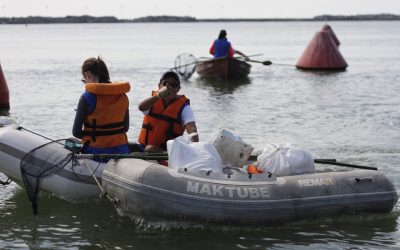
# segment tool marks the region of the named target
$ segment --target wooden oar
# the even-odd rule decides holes
[[[323,159],[314,159],[314,162],[320,164],[327,164],[341,166],[356,168],[360,169],[375,170],[379,170],[375,167],[365,166],[361,165],[349,164],[345,163],[328,161]]]
[[[339,162],[338,163],[336,159],[314,159],[314,163],[321,164],[327,164],[341,166],[356,168],[360,169],[375,170],[379,170],[375,167],[373,167],[361,165],[351,164]],[[257,155],[252,155],[249,157],[249,161],[256,161],[257,159]]]
[[[261,54],[257,54],[247,55],[247,58],[252,57],[260,56],[264,54],[259,53]],[[245,57],[242,56],[238,56],[243,58]]]
[[[268,61],[259,61],[250,59],[245,61],[251,62],[260,63],[264,65],[271,65],[272,63],[273,62],[266,60]]]
[[[314,161],[319,161],[332,162],[336,162],[336,159],[314,159]],[[260,155],[250,155],[248,159],[248,161],[256,161],[258,156]]]
[[[75,154],[75,157],[79,159],[116,159],[131,158],[147,160],[168,160],[168,155],[164,153],[160,154],[156,153],[149,153],[133,152],[135,153],[127,154]]]
[[[251,60],[246,60],[250,62],[260,63],[264,65],[268,65],[267,66],[271,65],[286,66],[295,67],[295,65],[287,64],[278,63],[274,63],[268,60],[264,61],[260,61],[249,59]]]
[[[200,59],[211,60],[216,59],[214,58],[208,57],[200,57]],[[264,55],[262,54],[255,54],[247,56],[248,58],[250,57],[254,57]],[[236,56],[238,57],[233,57],[236,58],[245,59],[245,57],[241,56]],[[222,58],[221,59],[225,59],[227,57],[220,57]],[[217,59],[220,59],[220,58],[216,58]]]

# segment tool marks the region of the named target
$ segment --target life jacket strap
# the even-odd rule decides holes
[[[97,141],[96,140],[96,136],[95,133],[97,128],[96,119],[93,119],[93,126],[90,134],[93,142]]]
[[[176,137],[180,136],[179,134],[175,133],[174,132],[174,124],[173,122],[169,122],[169,126],[167,131],[166,134],[166,141],[171,139],[175,139]]]
[[[95,124],[94,125],[86,123],[84,123],[84,126],[88,128],[92,128],[107,129],[118,128],[122,126],[124,126],[124,121],[120,122],[114,123],[109,124],[101,125],[100,126]]]
[[[92,129],[88,131],[83,130],[82,133],[83,136],[90,136],[93,142],[97,141],[96,140],[96,136],[106,136],[119,134],[124,133],[126,132],[124,127],[124,123],[123,121],[121,122],[106,124],[98,126],[96,122],[96,119],[93,119],[92,124],[85,123],[84,125],[86,129],[87,128]],[[99,131],[97,129],[113,129],[113,130]],[[112,128],[117,128],[115,129]]]
[[[180,123],[178,119],[162,115],[163,114],[157,114],[152,112],[151,111],[148,115],[155,118],[169,122]]]
[[[83,136],[91,136],[93,140],[93,135],[95,139],[96,136],[106,136],[120,134],[125,133],[125,129],[123,128],[121,128],[116,130],[100,131],[95,130],[87,131],[82,131]]]
[[[145,144],[148,144],[148,141],[149,131],[153,130],[153,128],[151,124],[149,123],[147,124],[142,124],[142,128],[146,130],[145,139]]]

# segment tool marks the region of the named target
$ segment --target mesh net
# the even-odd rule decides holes
[[[183,53],[179,55],[178,55],[175,60],[175,66],[174,70],[185,80],[189,79],[191,77],[195,70],[196,65],[198,61],[196,57],[191,54],[187,53]]]
[[[68,139],[61,139],[59,140],[52,141],[34,149],[26,154],[21,160],[20,166],[22,178],[29,198],[32,204],[33,213],[36,215],[38,211],[37,203],[37,199],[41,182],[42,179],[56,173],[64,168],[73,158],[74,152],[66,149],[66,145],[73,144],[74,142]]]

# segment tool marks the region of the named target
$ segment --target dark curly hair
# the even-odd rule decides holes
[[[161,78],[160,81],[161,83],[161,81],[167,79],[165,78],[171,77],[175,79],[179,84],[180,86],[180,79],[178,75],[173,71],[168,71],[164,73]]]
[[[102,83],[109,83],[110,81],[109,72],[107,67],[105,63],[102,58],[99,56],[96,58],[92,57],[85,60],[81,68],[82,70],[82,75],[84,75],[84,73],[88,71],[92,73],[94,75],[99,76],[99,82]]]
[[[219,34],[218,39],[221,39],[226,38],[227,34],[228,33],[224,30],[221,30]]]

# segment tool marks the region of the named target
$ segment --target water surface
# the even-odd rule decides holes
[[[218,129],[224,128],[238,135],[256,148],[261,148],[268,143],[293,143],[312,152],[314,158],[333,158],[350,163],[376,166],[391,179],[399,191],[400,135],[399,131],[400,119],[399,107],[400,79],[400,22],[331,22],[331,26],[341,42],[340,50],[349,65],[347,71],[338,73],[308,72],[296,70],[294,66],[281,66],[277,63],[294,65],[315,33],[321,29],[324,23],[316,22],[241,22],[233,23],[100,24],[0,25],[0,48],[1,62],[10,90],[11,109],[10,114],[26,128],[52,138],[65,138],[70,136],[77,102],[82,91],[80,67],[86,57],[102,55],[108,65],[112,80],[129,80],[133,88],[129,94],[131,115],[130,140],[136,141],[143,116],[137,109],[138,102],[150,94],[163,72],[174,66],[175,57],[184,51],[199,57],[208,57],[208,49],[221,28],[226,29],[234,47],[248,54],[264,54],[255,60],[270,60],[274,63],[270,67],[254,63],[249,78],[235,83],[205,80],[194,74],[190,80],[182,82],[182,90],[191,100],[201,140],[212,141]],[[349,215],[296,222],[278,226],[267,225],[256,227],[217,226],[132,220],[119,216],[108,202],[97,200],[82,204],[63,201],[53,197],[42,197],[40,203],[40,215],[36,218],[32,216],[30,205],[23,190],[16,183],[6,187],[0,187],[0,248],[127,249],[294,249],[376,249],[400,247],[399,212],[397,206],[391,214],[379,215]]]

